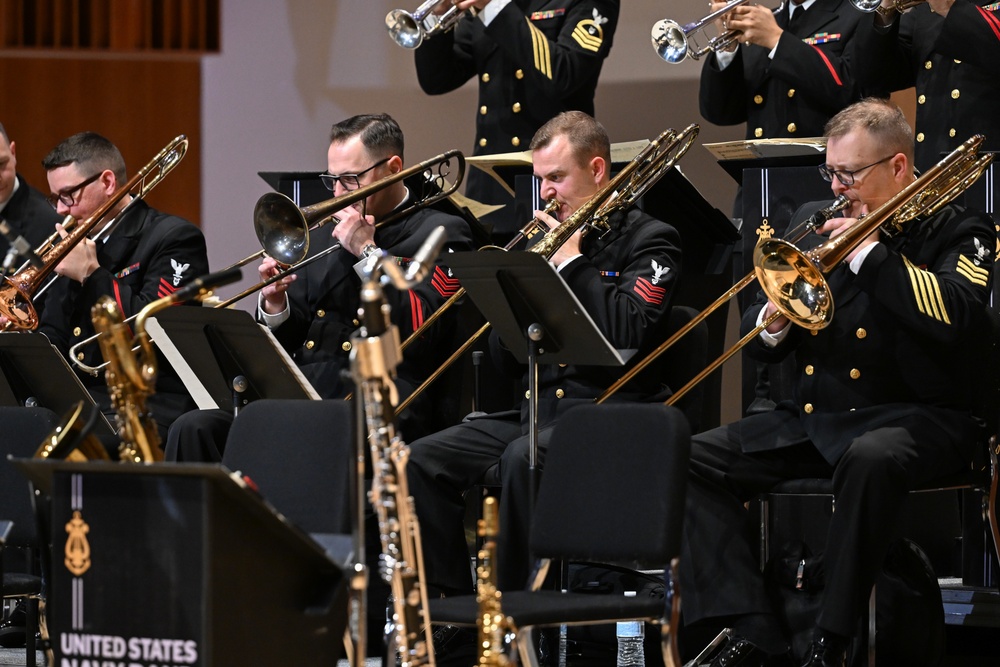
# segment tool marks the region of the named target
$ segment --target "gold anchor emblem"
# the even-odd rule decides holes
[[[767,219],[763,219],[762,224],[757,228],[756,233],[758,237],[758,242],[773,238],[774,230],[768,223]]]
[[[68,535],[65,547],[65,558],[64,562],[67,568],[73,575],[78,577],[84,574],[89,568],[91,564],[89,543],[85,535],[89,532],[89,525],[82,519],[80,511],[76,510],[73,514],[73,518],[64,526]]]

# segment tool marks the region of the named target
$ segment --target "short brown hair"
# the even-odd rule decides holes
[[[913,133],[901,109],[889,100],[879,98],[869,97],[853,104],[840,111],[828,121],[824,129],[824,136],[828,138],[839,138],[859,129],[865,130],[875,141],[879,147],[898,153],[903,153],[911,164],[913,159]]]
[[[94,170],[98,173],[108,170],[113,171],[120,187],[126,180],[126,168],[124,160],[118,148],[108,139],[94,132],[81,132],[64,140],[45,156],[42,161],[43,168],[48,171],[75,163],[81,171]]]
[[[566,136],[573,148],[574,155],[580,164],[584,164],[594,157],[602,157],[611,168],[611,146],[608,134],[604,126],[589,115],[580,111],[567,111],[559,114],[544,124],[535,134],[529,147],[533,150],[546,147],[557,136]]]

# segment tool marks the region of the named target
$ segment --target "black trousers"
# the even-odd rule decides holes
[[[788,478],[832,477],[837,506],[829,527],[824,560],[826,583],[818,625],[825,630],[852,637],[892,538],[893,529],[908,491],[935,478],[960,471],[967,464],[969,447],[973,446],[975,433],[970,420],[970,440],[957,442],[929,419],[911,417],[879,427],[856,438],[835,466],[831,466],[803,436],[803,443],[778,449],[744,453],[740,437],[742,420],[693,437],[681,567],[681,589],[686,623],[770,611],[755,551],[746,538],[745,502]],[[779,411],[749,419],[772,419],[788,428]]]
[[[529,438],[522,429],[520,415],[512,412],[473,419],[410,443],[410,458],[406,468],[409,485],[420,524],[424,556],[425,575],[428,583],[450,592],[471,592],[474,582],[464,528],[465,508],[464,493],[480,482],[491,467],[499,463],[499,475],[503,488],[500,504],[500,536],[498,540],[498,585],[502,590],[524,588],[530,571],[528,533],[530,522],[530,500],[532,491],[529,470]],[[551,428],[542,428],[539,433],[539,468],[542,463]]]

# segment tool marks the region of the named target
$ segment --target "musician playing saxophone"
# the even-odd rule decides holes
[[[136,201],[118,221],[110,235],[98,240],[84,239],[54,268],[59,276],[42,296],[47,304],[38,327],[65,355],[72,345],[94,334],[90,310],[100,296],[108,295],[115,299],[124,317],[131,317],[152,301],[172,293],[189,281],[209,271],[204,235],[197,226],[179,217],[155,210],[143,201]],[[83,132],[65,139],[43,159],[50,191],[49,200],[60,216],[72,215],[77,220],[84,220],[105,203],[127,182],[125,162],[118,148],[107,138],[92,132]],[[161,360],[156,392],[147,402],[163,438],[170,423],[195,405],[177,375],[165,360]],[[103,374],[97,377],[79,373],[81,379],[102,410],[109,411],[111,407]],[[82,361],[95,367],[103,362],[98,344],[83,346]],[[126,194],[108,213],[106,220],[112,220],[132,199]],[[104,225],[98,224],[94,233],[98,234]]]
[[[504,489],[500,505],[500,565],[498,580],[501,590],[524,587],[528,573],[527,533],[529,493],[527,400],[517,409],[473,419],[412,443],[408,477],[424,534],[426,578],[439,594],[471,592],[472,582],[463,528],[464,507],[463,492],[478,482],[489,468],[499,462]],[[661,341],[681,264],[680,241],[676,230],[634,208],[612,214],[608,233],[576,234],[550,259],[604,336],[617,349],[646,349]],[[541,197],[558,199],[560,206],[554,217],[535,212],[552,227],[568,217],[609,181],[610,141],[604,127],[583,112],[564,112],[540,127],[532,142],[534,175],[541,180]],[[591,400],[619,376],[621,368],[545,365],[540,367],[540,444],[542,451],[553,426],[567,407]],[[665,390],[654,373],[646,373],[619,395],[617,400],[637,400]],[[516,363],[495,334],[490,339],[492,356],[508,371],[523,379],[526,369]]]

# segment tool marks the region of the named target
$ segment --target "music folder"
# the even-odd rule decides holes
[[[98,412],[95,402],[67,361],[43,334],[35,332],[0,333],[0,405],[42,407],[51,410],[58,415],[65,415],[81,401]],[[113,436],[114,430],[102,413],[96,421],[97,435]]]
[[[241,404],[258,398],[281,399],[320,399],[318,394],[271,332],[256,322],[250,314],[242,310],[203,308],[169,308],[159,312],[147,322],[147,329],[157,346],[176,371],[200,409],[231,409],[234,404],[234,381],[239,379],[244,383]]]

